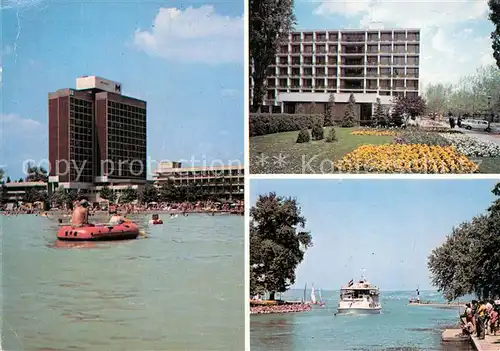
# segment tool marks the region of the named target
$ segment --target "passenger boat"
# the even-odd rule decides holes
[[[338,312],[341,313],[374,314],[380,313],[381,309],[379,288],[373,285],[363,277],[356,283],[352,279],[347,285],[342,287],[340,293],[340,300],[338,306]]]
[[[84,227],[74,228],[71,226],[62,226],[57,233],[57,238],[60,240],[75,241],[102,241],[121,240],[136,239],[139,235],[139,229],[137,225],[133,223],[123,223],[119,225],[89,225]]]

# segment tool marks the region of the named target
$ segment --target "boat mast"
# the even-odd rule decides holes
[[[307,283],[305,283],[305,286],[303,296],[303,303],[307,302],[306,301],[306,297]]]

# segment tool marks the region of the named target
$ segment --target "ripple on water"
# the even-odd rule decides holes
[[[239,297],[245,294],[240,265],[220,263],[244,260],[244,221],[242,217],[227,217],[216,220],[201,216],[189,216],[155,228],[148,228],[149,239],[107,243],[74,243],[54,240],[58,227],[50,219],[25,216],[22,220],[4,221],[2,230],[3,286],[4,318],[18,333],[20,341],[15,342],[16,336],[9,336],[5,349],[52,350],[106,349],[111,351],[129,349],[159,350],[172,349],[242,349],[244,344],[244,312]]]

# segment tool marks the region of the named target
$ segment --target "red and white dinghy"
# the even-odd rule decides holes
[[[83,227],[74,228],[71,226],[64,226],[60,228],[57,234],[57,238],[60,240],[75,241],[102,241],[123,240],[136,239],[139,235],[139,229],[137,225],[133,223],[123,223],[119,225],[90,225]]]

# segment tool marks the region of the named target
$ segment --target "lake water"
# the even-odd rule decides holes
[[[377,350],[404,350],[408,351],[419,350],[444,350],[440,337],[444,329],[458,324],[458,309],[447,309],[407,305],[409,297],[414,297],[414,292],[381,292],[382,305],[383,313],[378,315],[334,315],[337,311],[337,305],[339,298],[339,291],[325,291],[321,293],[326,304],[325,308],[318,307],[308,312],[282,314],[252,315],[250,324],[251,350],[364,350],[368,351]],[[439,294],[435,292],[421,292],[421,300],[442,301]],[[285,295],[285,299],[301,299],[303,291],[293,290]],[[469,347],[459,348],[447,346],[446,350],[469,350]]]
[[[147,216],[134,217],[148,234],[148,239],[56,247],[57,220],[27,215],[14,217],[0,216],[3,272],[2,289],[2,342],[4,350],[240,350],[244,348],[244,218],[239,216],[221,216],[193,215],[169,219],[167,215],[162,215],[165,225],[149,226]]]

